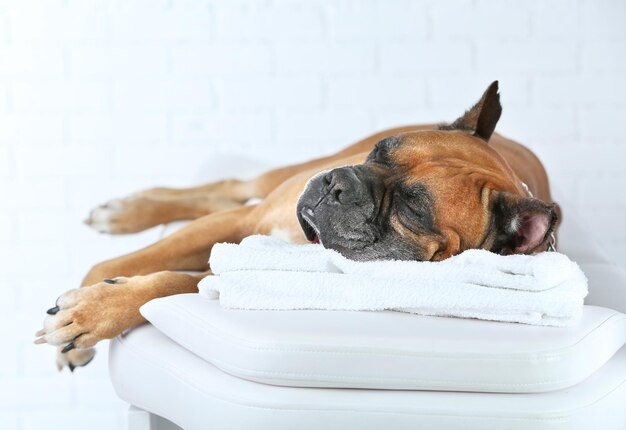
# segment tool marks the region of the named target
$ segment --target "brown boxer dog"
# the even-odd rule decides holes
[[[498,85],[495,81],[472,108],[451,124],[412,126],[388,130],[369,137],[332,156],[271,171],[251,181],[228,180],[185,190],[153,189],[105,205],[93,210],[87,223],[98,230],[114,234],[129,233],[178,219],[196,219],[188,226],[142,250],[98,264],[88,271],[81,288],[62,293],[44,321],[44,328],[37,333],[37,342],[58,346],[57,363],[60,370],[66,365],[71,369],[87,364],[94,356],[93,346],[100,340],[111,338],[144,321],[138,308],[151,299],[175,294],[196,292],[198,281],[209,274],[208,261],[212,246],[219,242],[237,242],[250,234],[279,234],[294,242],[318,242],[354,260],[396,259],[426,261],[441,260],[471,248],[486,249],[499,254],[530,253],[547,250],[556,223],[558,207],[551,200],[546,173],[538,160],[526,147],[493,133],[501,112]],[[247,199],[264,198],[259,205],[244,205]],[[177,272],[181,270],[205,272],[196,276]]]

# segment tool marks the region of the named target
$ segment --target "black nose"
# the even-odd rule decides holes
[[[365,189],[361,181],[355,173],[353,169],[348,167],[334,169],[323,176],[323,182],[324,186],[329,195],[330,200],[342,204],[350,204],[362,201],[364,197]]]

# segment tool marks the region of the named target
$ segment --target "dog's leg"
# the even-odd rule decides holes
[[[117,234],[125,234],[138,232],[157,225],[179,220],[187,220],[196,219],[205,215],[242,206],[247,199],[244,192],[234,193],[241,187],[242,181],[222,181],[216,184],[186,189],[154,188],[137,193],[125,198],[112,200],[92,210],[85,222],[90,227],[102,233]]]
[[[242,206],[249,200],[255,198],[263,199],[287,179],[303,171],[316,169],[331,162],[335,156],[318,159],[269,171],[256,178],[248,180],[229,179],[196,187],[183,189],[163,188],[155,188],[136,193],[125,198],[112,200],[92,210],[84,223],[99,232],[113,234],[125,234],[138,232],[157,225],[179,220],[191,220],[206,215]]]
[[[56,364],[61,368],[66,365],[71,368],[87,364],[93,357],[93,347],[99,340],[111,338],[144,321],[139,312],[139,307],[151,299],[175,294],[196,292],[198,281],[208,273],[195,276],[170,271],[175,270],[207,271],[209,254],[214,243],[221,242],[238,242],[244,237],[254,233],[257,226],[254,206],[245,206],[240,208],[203,217],[155,244],[134,253],[101,263],[93,267],[82,282],[83,288],[71,290],[61,295],[53,307],[47,311],[48,315],[44,322],[44,328],[36,333],[38,337],[37,342],[60,346]]]
[[[197,292],[197,284],[207,273],[194,276],[179,272],[163,271],[147,275],[106,279],[92,285],[68,291],[60,296],[53,307],[47,311],[49,315],[45,318],[42,329],[36,333],[36,343],[45,343],[58,347],[57,356],[57,366],[60,370],[67,365],[73,372],[75,367],[86,365],[91,361],[95,353],[94,345],[101,340],[113,338],[125,330],[145,322],[138,309],[151,299],[177,294]]]

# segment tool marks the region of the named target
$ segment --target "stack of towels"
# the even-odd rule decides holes
[[[294,310],[299,309],[373,311],[390,310],[432,316],[448,316],[552,326],[570,326],[580,318],[584,298],[587,294],[587,279],[578,266],[564,255],[556,252],[546,252],[535,255],[500,256],[484,250],[469,250],[441,262],[393,261],[358,262],[347,259],[335,251],[326,249],[318,244],[294,245],[273,237],[256,235],[246,238],[239,245],[224,243],[214,245],[211,253],[210,266],[215,276],[207,276],[199,284],[200,293],[212,299],[219,299],[223,308],[258,310]]]

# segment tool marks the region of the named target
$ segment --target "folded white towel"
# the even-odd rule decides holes
[[[272,237],[251,235],[239,244],[216,244],[212,249],[210,265],[214,275],[202,280],[199,286],[201,294],[218,299],[224,308],[289,310],[300,309],[351,310],[393,310],[426,315],[465,317],[541,325],[564,326],[573,324],[580,317],[584,297],[587,293],[587,280],[577,265],[562,254],[553,251],[532,256],[524,255],[501,256],[482,250],[468,250],[459,255],[440,262],[389,261],[358,262],[347,259],[334,251],[325,249],[320,245],[294,245]]]

